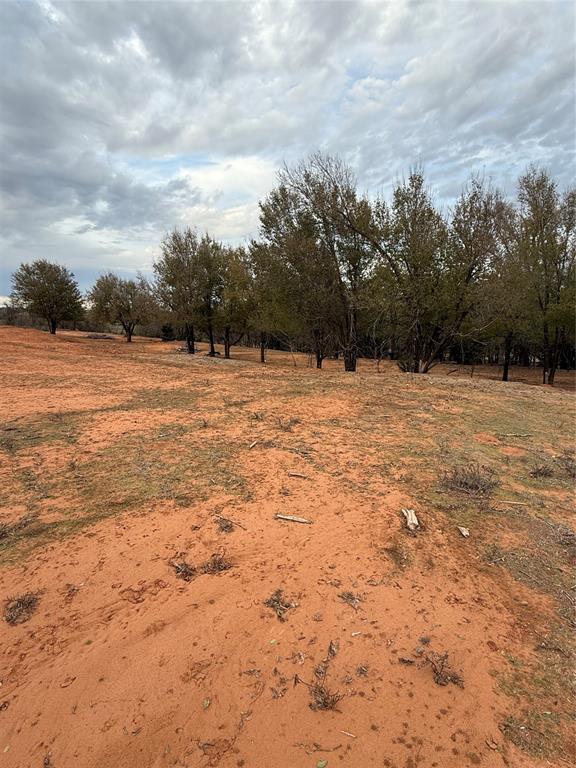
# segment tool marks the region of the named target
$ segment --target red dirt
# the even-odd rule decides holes
[[[400,374],[387,366],[379,376],[366,364],[355,377],[338,371],[290,367],[290,355],[270,353],[267,367],[256,365],[256,350],[237,350],[233,362],[174,354],[175,346],[137,338],[134,344],[84,339],[79,333],[51,336],[30,330],[0,328],[3,399],[1,419],[22,442],[0,450],[1,522],[12,522],[31,509],[41,522],[60,524],[6,550],[0,572],[0,599],[32,591],[41,595],[39,607],[28,622],[16,626],[0,625],[0,763],[7,768],[40,768],[46,758],[54,768],[148,768],[181,767],[313,768],[317,765],[403,768],[530,767],[567,764],[558,752],[545,762],[518,749],[500,731],[501,722],[520,705],[500,690],[496,679],[506,666],[505,654],[532,657],[534,623],[555,613],[552,599],[487,566],[478,547],[487,534],[480,522],[467,540],[427,493],[436,483],[448,450],[469,451],[468,441],[493,452],[493,462],[520,461],[524,446],[504,446],[482,416],[501,397],[512,411],[573,412],[572,396],[546,388]],[[315,682],[315,668],[326,659],[331,640],[340,648],[328,662],[327,687],[343,695],[335,711],[311,710],[309,690],[293,678]],[[177,578],[170,561],[178,555],[197,566],[222,551],[234,567],[217,575],[201,574],[188,583]],[[445,652],[465,687],[436,685],[425,655]],[[405,532],[400,508],[413,507],[425,528],[414,538]],[[290,604],[283,623],[263,603],[278,588]],[[554,519],[570,519],[571,491],[555,489]],[[219,531],[215,513],[241,523],[230,534]],[[312,526],[274,520],[277,512],[310,518]],[[473,411],[477,429],[459,431],[462,415]],[[338,597],[346,590],[361,596],[357,611]],[[487,531],[514,524],[486,519]],[[15,432],[23,426],[48,432]],[[554,434],[543,450],[554,451]]]

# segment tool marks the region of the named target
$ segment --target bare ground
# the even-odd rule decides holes
[[[238,350],[234,361],[176,354],[177,345],[139,339],[132,345],[63,333],[54,338],[37,331],[0,327],[2,401],[0,419],[0,598],[6,611],[19,598],[38,598],[23,620],[0,623],[0,763],[9,768],[58,768],[263,767],[437,768],[566,766],[573,762],[574,701],[570,681],[574,613],[573,450],[574,399],[570,391],[444,375],[413,376],[365,363],[357,375],[307,369],[305,358],[271,353],[266,368],[255,363],[256,351]],[[491,495],[474,495],[442,482],[446,472],[475,463],[498,481]],[[415,509],[422,530],[408,534],[401,509]],[[306,518],[311,524],[277,520],[276,513]]]

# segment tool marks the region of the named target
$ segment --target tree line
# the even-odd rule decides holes
[[[46,320],[52,334],[62,321],[87,317],[90,322],[120,324],[129,343],[136,327],[161,318],[166,336],[175,328],[192,355],[199,334],[208,340],[210,356],[217,354],[215,345],[222,342],[227,359],[233,345],[257,337],[264,363],[267,346],[310,352],[319,368],[327,357],[341,357],[345,371],[356,371],[358,357],[391,358],[402,370],[425,374],[439,361],[500,363],[507,381],[511,364],[536,362],[542,366],[543,383],[553,384],[558,367],[575,367],[574,332],[576,233],[576,188],[562,192],[547,170],[531,166],[518,180],[515,200],[507,199],[491,182],[472,176],[449,212],[441,210],[419,169],[396,183],[389,201],[360,194],[352,169],[338,157],[317,153],[300,164],[280,170],[277,185],[260,204],[260,235],[246,246],[230,247],[193,228],[171,230],[162,240],[151,279],[126,280],[110,272],[100,276],[84,298],[70,270],[43,260],[21,266],[12,277],[12,303]]]

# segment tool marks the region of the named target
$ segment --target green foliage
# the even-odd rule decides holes
[[[48,323],[51,333],[55,333],[58,325],[65,320],[77,320],[81,318],[84,312],[81,294],[77,283],[72,273],[64,267],[42,259],[29,264],[22,264],[12,277],[12,299],[14,303],[24,308],[31,314],[44,318]]]
[[[125,280],[109,272],[99,277],[87,296],[90,306],[90,316],[97,322],[118,323],[122,326],[128,342],[131,341],[135,327],[151,320],[155,313],[155,305],[149,287],[144,278],[140,277],[136,280]]]

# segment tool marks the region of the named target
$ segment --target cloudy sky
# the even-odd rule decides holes
[[[241,242],[258,233],[258,202],[274,184],[276,169],[319,148],[341,154],[355,167],[362,191],[386,194],[393,182],[417,162],[422,165],[442,204],[448,207],[470,172],[482,172],[512,195],[516,176],[532,161],[548,166],[563,187],[575,176],[575,5],[569,0],[382,2],[92,2],[61,3],[2,0],[0,7],[0,137],[0,296],[10,291],[10,274],[21,262],[43,257],[71,266],[84,289],[106,268],[127,274],[149,269],[163,233],[176,225],[192,224],[226,241]]]

